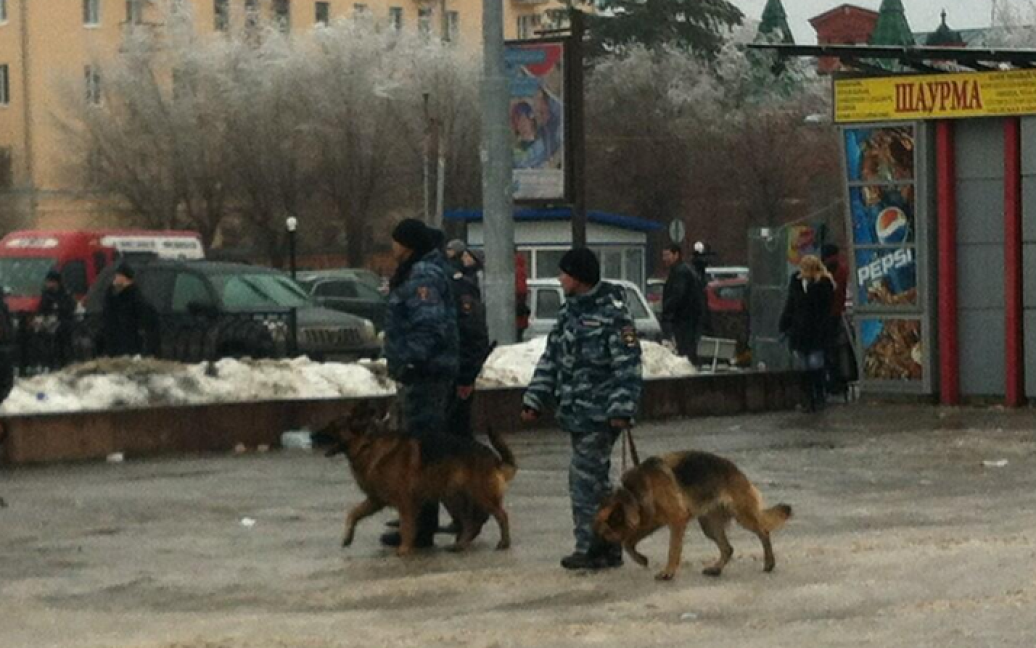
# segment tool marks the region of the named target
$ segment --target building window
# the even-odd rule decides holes
[[[447,27],[446,40],[452,42],[456,42],[459,35],[459,13],[456,11],[446,11],[447,23]]]
[[[259,11],[258,0],[245,0],[245,25],[247,29],[253,29],[257,27],[259,23]]]
[[[540,25],[541,17],[537,14],[517,16],[517,37],[520,39],[530,39],[535,37],[535,32]]]
[[[432,10],[429,8],[420,8],[418,12],[418,28],[420,33],[424,35],[430,34],[431,28]]]
[[[4,106],[9,105],[10,99],[9,68],[9,64],[0,64],[0,106]]]
[[[354,13],[354,17],[358,18],[362,16],[369,16],[369,8],[367,4],[363,3],[356,3],[353,5]]]
[[[0,0],[0,24],[7,22],[8,17],[7,6],[7,0]]]
[[[229,0],[214,0],[214,27],[216,31],[228,31],[230,26],[230,13]]]
[[[126,22],[130,24],[141,24],[143,20],[142,13],[143,8],[140,0],[126,0]]]
[[[401,30],[403,27],[404,18],[403,7],[389,7],[389,21],[392,28],[396,30]]]
[[[0,147],[0,189],[10,189],[14,185],[13,170],[13,156],[11,147]]]
[[[85,95],[87,103],[91,105],[100,105],[101,101],[101,81],[99,69],[95,66],[89,65],[85,67]]]
[[[290,0],[274,0],[274,18],[280,30],[285,33],[289,33],[291,28],[290,5]]]
[[[100,24],[100,0],[83,0],[83,17],[84,25],[88,25],[91,26]]]
[[[330,12],[330,7],[329,2],[315,2],[315,20],[316,24],[327,26],[329,22]]]

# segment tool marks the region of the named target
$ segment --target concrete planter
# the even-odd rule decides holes
[[[263,444],[276,447],[284,431],[301,427],[316,428],[347,412],[359,402],[372,399],[345,398],[337,399],[275,401],[178,406],[56,414],[0,416],[5,436],[0,452],[0,462],[10,464],[102,459],[117,451],[133,457],[173,454],[230,451],[239,443],[251,448]],[[799,372],[748,373],[706,375],[645,381],[641,420],[745,413],[789,409],[801,400]],[[506,434],[526,428],[519,420],[523,388],[507,388],[476,391],[474,406],[475,429],[490,425]],[[553,424],[549,416],[538,424],[542,426]],[[390,402],[392,397],[374,397],[374,400]]]

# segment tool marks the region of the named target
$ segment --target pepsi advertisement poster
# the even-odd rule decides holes
[[[860,322],[861,339],[863,351],[863,375],[865,379],[895,381],[920,381],[923,377],[923,348],[920,319],[890,318],[888,319],[865,319]]]
[[[917,275],[916,250],[912,247],[879,249],[855,249],[857,294],[856,303],[862,306],[900,306],[917,304]]]
[[[906,243],[913,243],[915,239],[914,192],[912,186],[869,186],[849,188],[850,208],[852,217],[853,239],[855,245],[900,245]]]
[[[879,183],[910,181],[914,179],[914,130],[912,126],[851,129],[844,130],[848,178],[850,182]]]

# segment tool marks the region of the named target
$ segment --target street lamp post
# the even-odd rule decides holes
[[[296,277],[296,236],[298,221],[296,217],[293,216],[286,219],[285,224],[288,235],[289,251],[289,264],[291,276],[294,280]]]

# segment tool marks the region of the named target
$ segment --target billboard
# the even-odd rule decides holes
[[[515,200],[566,200],[566,173],[565,72],[565,44],[559,41],[509,42],[505,47],[505,62],[510,88],[509,123],[512,136],[513,170],[513,194]]]
[[[847,129],[844,131],[847,168],[849,182],[872,183],[887,183],[903,181],[910,181],[914,179],[914,152],[915,144],[913,126],[897,126],[893,127]]]
[[[856,287],[855,303],[860,306],[889,306],[918,305],[917,287],[917,266],[915,249],[911,247],[896,248],[855,249]]]
[[[1031,91],[1036,82],[1036,69],[1021,69],[987,72],[926,75],[900,75],[870,78],[838,79],[834,80],[834,114],[836,123],[848,123],[1005,116],[1036,114],[1036,94]]]
[[[864,319],[860,323],[863,363],[863,378],[867,380],[902,381],[919,381],[923,379],[924,354],[921,320],[913,318],[887,318],[883,319]]]

